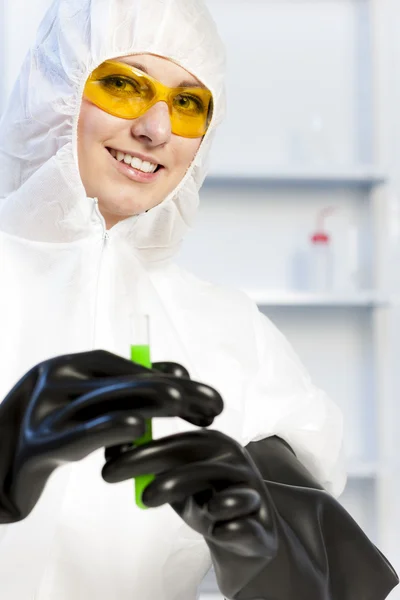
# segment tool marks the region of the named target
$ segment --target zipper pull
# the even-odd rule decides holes
[[[104,234],[104,241],[106,241],[110,239],[110,235],[108,231],[105,231]]]

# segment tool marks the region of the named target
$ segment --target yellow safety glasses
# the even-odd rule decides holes
[[[213,101],[211,92],[207,88],[199,87],[187,87],[169,88],[136,68],[123,63],[111,61],[105,61],[89,76],[84,89],[84,97],[103,110],[114,116],[126,119],[134,119],[142,115],[160,100],[166,102],[169,108],[172,132],[176,135],[191,138],[201,137],[206,133],[212,114]]]

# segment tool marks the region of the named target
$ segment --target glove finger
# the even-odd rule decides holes
[[[124,358],[120,356],[104,350],[96,350],[87,352],[69,354],[56,357],[41,364],[42,370],[50,371],[52,380],[62,378],[64,382],[70,377],[72,382],[76,383],[77,379],[81,381],[103,378],[108,378],[131,375],[138,375],[146,373],[150,373],[154,370],[176,378],[186,378],[190,379],[188,371],[181,365],[175,362],[163,361],[165,362],[154,363],[153,367],[149,369],[133,361]]]
[[[202,461],[213,460],[215,464],[219,455],[225,456],[229,453],[232,457],[232,443],[235,447],[235,442],[220,432],[206,429],[197,431],[181,433],[161,438],[132,449],[117,458],[112,464],[106,465],[106,473],[112,474],[113,482],[123,480],[135,476],[147,474],[159,474],[181,466],[189,465],[193,469],[192,465]]]
[[[224,406],[222,398],[218,391],[211,387],[200,382],[198,382],[185,378],[179,379],[178,377],[175,381],[183,391],[183,396],[185,400],[185,408],[192,414],[196,414],[200,417],[212,417],[214,418],[222,413]]]
[[[80,460],[95,451],[103,447],[111,447],[128,443],[143,436],[145,432],[146,426],[144,419],[133,415],[128,415],[124,412],[113,412],[94,419],[85,423],[80,423],[72,427],[53,437],[49,441],[44,440],[44,449],[48,446],[52,446],[52,448],[61,449],[62,456],[64,460],[71,461]]]
[[[190,423],[198,427],[202,428],[206,428],[212,425],[214,421],[214,417],[203,417],[199,418],[191,417],[190,419]],[[189,421],[188,417],[186,420]]]
[[[152,369],[166,375],[178,378],[183,378],[190,379],[190,376],[187,370],[181,365],[177,363],[171,362],[156,362],[152,364]]]
[[[264,557],[272,560],[276,556],[278,549],[278,545],[277,536],[273,530],[267,530],[256,518],[250,517],[219,523],[214,525],[210,538],[214,543],[235,554],[245,557]]]
[[[124,444],[111,447],[105,449],[105,457],[106,461],[111,461],[109,460],[115,459],[128,451],[132,451],[134,447],[132,443],[130,444]],[[210,426],[213,422],[213,418],[205,418],[197,419],[193,418],[189,421],[196,426],[204,428]],[[134,457],[132,455],[131,460],[134,461]]]
[[[113,460],[132,449],[133,445],[132,441],[129,443],[121,444],[113,446],[107,447],[105,449],[104,456],[106,461],[110,461]]]
[[[192,465],[186,465],[161,474],[156,476],[152,483],[147,486],[143,494],[143,503],[150,507],[156,507],[165,504],[172,504],[204,491],[218,489],[235,483],[241,483],[245,481],[246,474],[243,469],[223,463],[199,463]],[[131,469],[122,469],[120,464],[116,467],[115,463],[107,463],[104,467],[102,473],[103,477],[107,482],[114,483],[137,475],[135,471],[133,475]],[[153,474],[153,471],[148,471],[144,474]]]
[[[193,386],[192,403],[187,401],[181,386],[176,382],[166,378],[153,378],[145,380],[119,380],[87,393],[60,409],[50,414],[42,423],[44,427],[52,429],[60,429],[72,421],[79,422],[93,419],[113,410],[118,411],[126,410],[131,414],[137,414],[144,418],[165,417],[180,417],[196,424],[204,418],[208,425],[214,418],[220,409],[221,398],[211,387],[201,385],[197,387]],[[194,393],[197,395],[194,402]]]
[[[42,363],[42,368],[49,369],[53,377],[66,379],[70,376],[73,380],[79,375],[85,379],[104,378],[132,375],[148,371],[149,369],[113,353],[103,350],[95,350],[86,352],[69,354],[55,357],[55,358]]]
[[[226,489],[213,495],[206,507],[207,512],[209,516],[214,522],[219,521],[227,521],[241,518],[257,512],[261,506],[261,499],[259,493],[254,489],[247,486],[231,486]]]
[[[186,465],[169,472],[158,475],[155,479],[145,490],[143,494],[143,500],[144,504],[150,507],[156,507],[167,503],[170,504],[178,502],[190,496],[209,490],[219,489],[233,484],[246,482],[246,475],[243,469],[225,463],[213,463],[205,462],[194,465]]]

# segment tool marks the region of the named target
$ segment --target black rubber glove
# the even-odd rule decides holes
[[[210,387],[190,380],[185,369],[174,363],[159,363],[148,369],[111,353],[102,350],[57,357],[39,364],[27,373],[12,390],[0,405],[0,524],[22,520],[32,511],[40,496],[51,473],[61,464],[82,459],[98,448],[130,443],[145,433],[145,419],[156,417],[179,417],[198,426],[209,426],[224,407],[220,394]]]
[[[168,437],[134,449],[120,448],[106,464],[103,470],[103,478],[111,483],[148,473],[158,474],[144,492],[142,501],[151,508],[168,502],[189,526],[204,536],[209,547],[219,587],[228,600],[356,600],[383,600],[398,581],[393,569],[340,504],[317,484],[287,446],[277,438],[266,440],[266,445],[250,444],[250,449],[262,469],[272,463],[268,473],[274,479],[266,482],[249,452],[232,439],[217,431],[202,430]]]
[[[156,507],[168,502],[190,527],[202,534],[210,548],[221,592],[229,599],[240,598],[238,592],[277,556],[280,524],[268,491],[257,468],[246,450],[231,438],[217,431],[201,430],[166,437],[134,449],[121,448],[118,456],[114,450],[114,455],[103,468],[103,478],[111,484],[140,475],[151,473],[156,474],[155,480],[145,489],[141,500],[149,507]],[[258,595],[248,598],[262,598],[267,596]]]

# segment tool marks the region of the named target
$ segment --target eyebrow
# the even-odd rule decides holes
[[[183,87],[200,88],[204,89],[204,85],[196,81],[194,81],[184,80],[180,82],[178,86],[173,86],[176,87]],[[144,72],[149,75],[150,75],[148,69],[143,65],[139,63],[134,62],[132,63],[124,63],[127,64]]]

